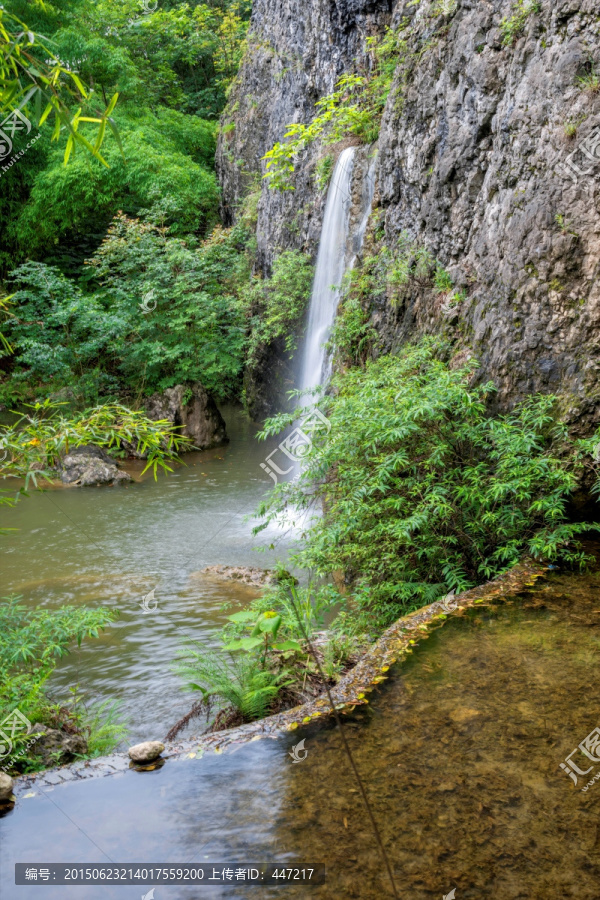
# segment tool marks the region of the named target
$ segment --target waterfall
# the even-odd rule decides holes
[[[326,356],[325,345],[332,327],[340,297],[342,281],[345,271],[349,229],[352,176],[356,147],[344,149],[337,162],[328,191],[307,324],[302,363],[300,371],[299,386],[303,391],[309,391],[326,381],[329,374],[330,362]]]

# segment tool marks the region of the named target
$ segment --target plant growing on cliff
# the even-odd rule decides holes
[[[266,162],[265,178],[272,189],[282,191],[295,189],[292,180],[297,159],[309,145],[320,139],[326,147],[352,135],[364,143],[370,143],[377,139],[381,114],[391,87],[394,72],[399,56],[407,46],[402,31],[389,28],[382,38],[371,37],[366,40],[371,59],[371,67],[358,73],[346,73],[338,81],[333,92],[317,101],[317,114],[310,124],[296,123],[288,125],[282,142],[278,142],[263,157]]]
[[[537,13],[542,9],[539,0],[516,0],[512,7],[512,15],[503,19],[500,25],[500,29],[502,34],[502,42],[504,46],[511,46],[522,33],[529,17],[533,14]]]
[[[566,503],[577,482],[574,467],[553,453],[551,443],[558,430],[566,448],[574,451],[563,430],[556,427],[552,397],[532,397],[508,415],[493,418],[487,414],[486,400],[494,388],[492,384],[472,386],[474,363],[452,369],[444,360],[445,346],[428,339],[395,355],[369,362],[365,370],[352,370],[335,378],[327,414],[332,427],[329,433],[315,438],[299,480],[277,486],[259,510],[260,528],[282,515],[306,514],[322,506],[325,515],[316,514],[294,562],[323,576],[342,571],[353,584],[355,600],[385,625],[405,611],[431,601],[449,590],[460,591],[503,572],[527,552],[550,560],[560,558],[581,564],[585,557],[575,538],[589,526],[567,522]],[[264,435],[276,433],[289,419],[282,415],[266,423]]]

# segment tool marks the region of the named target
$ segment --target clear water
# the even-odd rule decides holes
[[[69,686],[77,683],[89,698],[115,699],[121,702],[121,715],[130,723],[130,740],[159,739],[190,709],[194,698],[180,690],[180,682],[170,668],[178,646],[187,638],[212,643],[229,613],[221,608],[228,603],[230,613],[257,594],[252,588],[198,574],[204,566],[220,564],[268,567],[285,556],[290,534],[273,528],[253,539],[248,515],[254,511],[272,483],[259,466],[276,442],[260,443],[253,438],[258,428],[249,423],[238,409],[224,411],[231,443],[221,448],[186,455],[185,464],[155,483],[150,473],[139,483],[130,486],[52,489],[21,501],[14,510],[1,510],[0,526],[17,528],[18,532],[2,538],[2,595],[20,594],[26,604],[54,609],[68,603],[117,607],[121,615],[115,625],[62,660],[50,684],[57,700],[67,695]],[[140,605],[154,587],[157,610],[145,613]],[[133,461],[128,470],[138,478],[144,464]],[[258,545],[267,552],[255,552]]]
[[[557,576],[528,594],[493,610],[479,608],[435,631],[372,697],[369,705],[343,722],[392,863],[400,897],[415,900],[440,900],[454,888],[456,900],[560,898],[598,900],[600,880],[599,838],[600,782],[584,794],[559,770],[559,763],[599,724],[595,688],[600,648],[600,576]],[[217,888],[158,887],[155,900],[170,898],[286,896],[292,898],[383,900],[392,896],[359,795],[335,726],[329,724],[241,747],[237,752],[169,762],[160,770],[68,784],[18,802],[13,812],[0,821],[1,898],[99,900],[142,896],[149,887],[14,887],[14,862],[281,862],[326,862],[327,882],[321,887]],[[304,736],[308,756],[294,765],[287,753]]]

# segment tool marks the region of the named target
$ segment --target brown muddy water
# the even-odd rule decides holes
[[[272,483],[259,465],[277,443],[255,441],[256,428],[236,409],[223,409],[231,443],[213,450],[185,455],[185,465],[155,482],[149,472],[140,483],[125,487],[53,488],[20,501],[13,510],[0,509],[0,526],[19,529],[2,538],[0,548],[2,577],[0,595],[19,594],[27,605],[56,609],[65,604],[116,607],[121,615],[115,625],[62,660],[49,686],[56,700],[69,696],[68,687],[77,683],[87,699],[120,701],[120,716],[129,723],[131,742],[163,738],[170,726],[188,711],[195,697],[181,692],[179,679],[170,670],[178,646],[187,639],[213,643],[228,614],[257,595],[253,589],[238,583],[217,580],[198,574],[204,566],[220,564],[270,567],[276,559],[285,558],[291,534],[272,528],[253,539],[247,516],[254,511]],[[135,460],[126,467],[138,479],[144,464]],[[141,605],[152,588],[156,593],[146,602],[147,612]]]
[[[589,773],[576,784],[558,767],[600,723],[595,688],[600,646],[600,574],[576,577],[558,573],[541,582],[529,593],[491,607],[477,607],[449,620],[416,647],[415,651],[371,697],[369,705],[344,718],[344,728],[374,810],[403,900],[439,900],[454,889],[456,900],[568,899],[595,900],[600,896],[600,782],[580,791],[600,768],[578,750],[571,760]],[[170,760],[157,772],[124,774],[36,790],[0,822],[3,900],[40,896],[49,900],[141,897],[150,886],[14,887],[14,862],[178,863],[229,862],[326,863],[327,883],[317,887],[155,887],[154,899],[213,897],[271,897],[380,900],[393,896],[335,725],[328,723],[198,759]],[[294,765],[288,753],[304,737],[307,752],[305,760]]]

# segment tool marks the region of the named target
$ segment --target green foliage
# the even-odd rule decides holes
[[[115,619],[116,613],[110,610],[65,606],[58,610],[31,609],[20,603],[18,597],[8,597],[0,602],[0,722],[16,708],[33,724],[40,722],[51,727],[60,727],[57,717],[60,709],[47,698],[45,686],[56,665],[57,660],[67,653],[70,645],[77,641],[78,646],[86,638],[95,637]],[[10,768],[13,758],[16,771],[28,771],[40,768],[41,762],[35,758],[35,744],[16,759],[30,739],[25,735],[20,735],[7,761]]]
[[[582,90],[593,94],[600,92],[600,75],[594,69],[590,72],[577,78],[577,82]]]
[[[212,165],[215,144],[214,125],[169,109],[155,114],[147,110],[118,117],[125,157],[113,146],[107,146],[105,153],[110,169],[82,158],[75,159],[66,169],[62,164],[58,151],[48,153],[46,167],[36,176],[27,202],[14,226],[18,245],[27,247],[30,257],[41,257],[47,248],[69,238],[77,230],[94,226],[95,231],[104,228],[118,208],[135,215],[143,213],[146,218],[168,226],[173,234],[193,232],[205,233],[215,224],[219,194],[215,174],[207,168]]]
[[[246,349],[246,301],[242,295],[250,279],[250,260],[246,249],[251,247],[251,231],[243,218],[233,230],[216,229],[208,240],[200,243],[194,240],[171,237],[164,228],[118,215],[100,248],[89,262],[90,290],[85,291],[55,269],[40,263],[26,263],[12,274],[17,289],[11,299],[11,316],[5,329],[18,357],[4,389],[5,396],[20,396],[27,387],[37,395],[70,386],[79,405],[114,397],[123,389],[148,394],[181,383],[199,381],[219,398],[236,396]],[[275,292],[277,297],[290,280],[282,268]],[[279,326],[280,311],[273,308],[271,330]],[[285,301],[293,306],[297,296],[292,292]]]
[[[403,612],[433,600],[449,590],[463,590],[508,569],[526,552],[547,560],[563,559],[580,564],[586,561],[575,536],[591,526],[567,523],[566,503],[577,482],[573,457],[576,451],[561,428],[557,436],[552,397],[532,397],[508,415],[494,418],[487,415],[486,402],[493,385],[470,386],[474,365],[454,369],[442,360],[444,346],[429,340],[405,349],[398,357],[385,357],[336,377],[327,412],[332,427],[328,434],[315,437],[299,480],[277,486],[258,512],[263,521],[257,531],[277,516],[298,514],[322,504],[325,516],[315,516],[294,562],[323,576],[342,570],[353,583],[354,599],[384,625]],[[275,433],[287,422],[283,415],[267,423],[264,435]],[[571,457],[559,458],[552,450],[552,439],[560,438]]]
[[[288,125],[282,142],[278,142],[265,154],[266,168],[265,178],[272,189],[281,191],[294,189],[292,178],[295,170],[295,160],[309,145],[319,139],[326,147],[352,135],[362,142],[371,143],[377,139],[381,114],[391,87],[394,71],[399,57],[407,47],[402,32],[389,28],[382,39],[372,38],[367,39],[371,66],[361,74],[346,73],[337,81],[334,91],[317,102],[317,114],[310,124],[296,123]]]
[[[210,238],[200,244],[168,237],[163,229],[118,216],[104,243],[91,262],[101,286],[98,296],[109,310],[127,321],[117,346],[117,375],[132,387],[140,385],[146,393],[167,388],[179,383],[200,380],[205,388],[220,398],[235,396],[238,390],[246,344],[246,306],[241,294],[250,277],[250,260],[245,251],[251,244],[251,232],[243,219],[232,229],[216,228]],[[144,316],[139,304],[149,291],[154,308]]]
[[[83,111],[81,128],[115,129],[101,147],[108,170],[97,158],[71,157],[69,168],[63,166],[63,154],[70,149],[68,128],[60,132],[55,150],[46,131],[6,173],[0,173],[0,215],[4,224],[0,238],[0,274],[27,257],[57,262],[64,271],[78,274],[84,257],[92,254],[116,212],[159,220],[177,234],[192,233],[205,236],[217,219],[218,191],[213,169],[216,121],[226,102],[226,93],[243,53],[250,10],[249,0],[222,0],[218,3],[160,4],[154,12],[145,12],[138,0],[67,0],[31,4],[24,0],[7,0],[12,14],[26,17],[34,30],[46,35],[59,66],[55,66],[58,97],[71,104],[68,83],[94,84],[95,96],[79,103]],[[83,119],[96,109],[94,98],[106,98],[106,107],[117,93],[120,101],[114,113],[94,113],[103,123],[86,125]],[[40,48],[42,72],[50,50]]]
[[[513,16],[503,18],[500,27],[502,33],[504,46],[511,46],[522,33],[530,15],[537,13],[542,9],[539,0],[516,0],[512,7]]]
[[[318,162],[316,168],[316,176],[318,189],[321,191],[327,187],[331,178],[333,172],[335,159],[333,154],[329,153],[321,158]]]
[[[245,296],[246,304],[252,312],[251,325],[251,335],[248,350],[248,360],[252,362],[261,346],[267,345],[279,338],[285,337],[285,351],[290,353],[296,348],[296,332],[304,314],[309,300],[313,276],[313,267],[309,255],[301,252],[288,250],[283,252],[274,260],[271,277],[265,279],[255,278],[246,290]]]
[[[207,648],[197,649],[197,645],[189,645],[180,651],[181,662],[175,667],[176,673],[186,680],[188,689],[201,692],[205,703],[215,699],[227,704],[240,714],[244,721],[250,721],[264,716],[282,688],[286,685],[287,672],[283,671],[275,673],[263,668],[257,658],[250,654],[230,654],[226,657]]]
[[[144,471],[152,468],[155,478],[159,467],[166,471],[172,471],[168,463],[178,459],[177,451],[190,445],[189,439],[184,437],[166,420],[151,420],[143,412],[131,410],[118,404],[99,406],[68,417],[61,410],[59,404],[47,401],[31,405],[32,412],[23,414],[12,425],[0,425],[0,446],[6,455],[0,463],[0,478],[31,476],[35,483],[36,472],[41,477],[51,477],[51,470],[75,447],[92,444],[120,450],[122,444],[130,445],[148,460]]]
[[[29,121],[24,122],[23,115],[29,116],[39,128],[48,120],[54,120],[52,140],[57,142],[65,129],[68,135],[63,156],[65,165],[78,146],[82,147],[103,165],[107,165],[100,152],[108,125],[118,142],[118,131],[111,116],[117,103],[118,93],[114,94],[103,110],[96,112],[92,91],[87,88],[75,72],[63,64],[50,47],[49,42],[4,8],[0,6],[0,111],[3,119],[6,113],[16,111],[21,120],[22,130],[31,126]],[[94,145],[79,129],[82,122],[97,125]]]
[[[381,243],[375,252],[365,256],[356,273],[353,273],[350,294],[355,293],[365,301],[373,294],[385,296],[394,307],[405,299],[413,288],[428,288],[439,294],[449,295],[447,303],[458,302],[464,298],[462,292],[454,291],[452,278],[443,266],[431,253],[427,248],[418,245],[407,231],[403,231],[394,244]]]
[[[12,368],[10,381],[4,384],[2,392],[5,403],[36,391],[42,387],[49,391],[73,385],[75,401],[85,405],[96,402],[101,394],[110,394],[117,382],[110,372],[103,373],[100,368],[103,360],[112,358],[115,344],[125,329],[123,317],[109,312],[95,295],[86,296],[78,286],[64,276],[55,268],[32,262],[23,265],[12,274],[18,289],[11,299],[10,316],[4,329],[18,358]]]
[[[343,295],[339,309],[331,331],[329,342],[330,349],[334,352],[339,365],[364,365],[377,337],[377,333],[370,320],[371,280],[363,265],[347,273],[343,287]]]
[[[250,632],[249,636],[238,637],[225,645],[226,650],[239,650],[250,651],[261,648],[263,669],[266,664],[268,654],[270,650],[285,652],[302,650],[301,646],[295,641],[278,641],[277,637],[283,621],[283,617],[270,609],[259,614],[258,619],[252,611],[246,611],[234,614],[228,617],[231,622],[243,624]]]
[[[68,712],[70,720],[85,737],[87,742],[87,758],[94,758],[110,753],[128,736],[128,726],[119,718],[121,706],[120,701],[106,700],[88,703],[78,688],[71,688],[72,699],[64,709]]]

